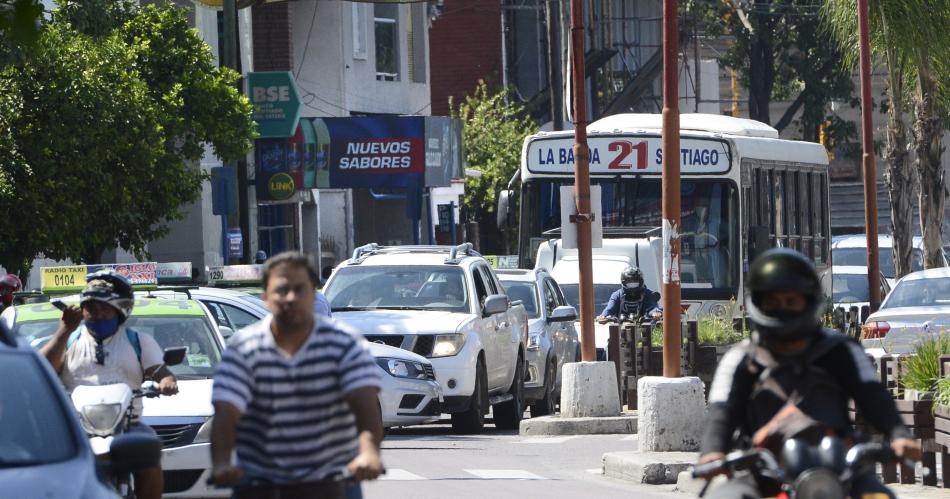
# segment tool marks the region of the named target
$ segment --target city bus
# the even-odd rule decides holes
[[[681,114],[681,264],[682,302],[687,316],[724,315],[728,309],[733,317],[741,316],[744,275],[755,256],[768,247],[787,247],[797,249],[813,260],[819,273],[830,265],[830,226],[828,169],[828,154],[821,144],[780,139],[776,129],[756,121],[709,114]],[[600,186],[604,238],[660,233],[662,208],[661,197],[661,114],[620,114],[603,118],[589,125],[590,175],[592,184]],[[538,133],[525,138],[520,169],[499,199],[499,224],[506,217],[513,226],[516,214],[511,209],[515,195],[521,198],[517,215],[519,267],[532,269],[540,245],[558,237],[561,223],[560,186],[574,184],[573,131]],[[595,298],[619,287],[619,276],[594,276],[602,288]],[[566,296],[576,295],[576,290],[565,289]],[[520,193],[513,190],[520,177]]]

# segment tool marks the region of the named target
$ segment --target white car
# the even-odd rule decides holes
[[[495,270],[511,301],[520,301],[524,306],[528,316],[527,371],[524,390],[526,402],[531,404],[531,417],[553,414],[560,399],[562,368],[564,364],[579,360],[579,345],[578,336],[574,323],[578,314],[572,305],[568,305],[559,286],[547,272],[541,269],[531,270]]]
[[[832,257],[832,265],[837,266],[867,266],[867,248],[866,234],[838,236],[833,237],[831,245]],[[893,241],[891,235],[879,235],[878,239],[880,268],[881,272],[887,278],[889,286],[894,287],[896,283],[896,272],[893,257]],[[923,239],[915,236],[912,241],[912,254],[911,271],[915,272],[923,269]],[[944,266],[947,266],[946,258],[944,254]]]
[[[950,329],[950,268],[945,267],[911,273],[900,280],[883,302],[879,310],[868,317],[863,327],[862,344],[868,352],[876,356],[884,354],[906,354],[912,351],[916,342],[928,335],[947,334]]]
[[[210,487],[205,483],[210,473],[210,433],[213,408],[211,403],[212,379],[215,368],[220,361],[224,343],[206,309],[198,301],[183,299],[161,299],[138,297],[127,325],[141,334],[151,335],[162,348],[182,346],[189,347],[184,363],[170,368],[178,379],[179,394],[143,400],[142,422],[155,429],[163,444],[162,461],[164,476],[164,497],[227,497],[231,492]],[[56,329],[61,312],[50,303],[36,303],[7,308],[0,317],[17,337],[38,349]],[[61,299],[67,303],[78,301],[78,295]]]
[[[435,373],[431,363],[423,357],[401,349],[371,342],[368,347],[379,367],[386,374],[381,375],[382,387],[379,398],[384,427],[391,427],[421,424],[438,420],[441,414],[442,391],[435,379]],[[269,313],[263,301],[247,292],[216,288],[202,287],[188,290],[155,290],[146,293],[151,296],[173,298],[184,298],[188,296],[204,304],[226,338],[238,330],[261,319]]]
[[[866,266],[849,266],[835,265],[821,273],[822,290],[829,290],[833,309],[841,309],[846,313],[850,311],[851,307],[857,307],[860,315],[869,307],[870,294],[868,284],[868,270]],[[891,292],[891,284],[882,274],[880,282],[880,295],[882,300]]]
[[[383,247],[373,244],[356,249],[352,258],[338,266],[323,290],[332,307],[333,318],[362,333],[368,340],[406,349],[428,358],[434,366],[437,378],[445,395],[444,411],[451,414],[454,431],[465,433],[480,433],[490,405],[494,406],[494,424],[500,428],[517,429],[524,411],[523,384],[527,324],[524,306],[512,305],[487,261],[472,250],[470,243],[454,247],[421,246]]]

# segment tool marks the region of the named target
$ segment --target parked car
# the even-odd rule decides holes
[[[821,274],[822,288],[829,291],[833,309],[841,309],[846,313],[850,311],[851,307],[857,307],[860,314],[867,315],[867,307],[869,307],[870,295],[868,283],[868,268],[864,266],[851,266],[835,265]],[[882,300],[891,292],[891,286],[882,272],[880,282],[880,291]]]
[[[526,403],[530,405],[532,417],[553,414],[560,399],[562,368],[564,364],[579,360],[579,345],[578,336],[574,323],[578,314],[572,305],[568,305],[560,288],[548,272],[542,269],[528,270],[495,270],[511,301],[520,301],[525,308],[528,318],[528,340],[526,348],[527,369],[524,392]]]
[[[369,351],[385,374],[381,378],[382,384],[379,399],[384,427],[391,427],[421,424],[438,420],[441,414],[442,392],[440,385],[435,380],[435,373],[431,363],[423,357],[404,350],[378,343],[369,343]],[[211,318],[216,321],[222,333],[226,338],[245,326],[261,319],[269,313],[263,301],[256,296],[238,290],[201,287],[187,290],[157,290],[148,292],[149,296],[183,299],[189,296],[200,301],[208,308]]]
[[[929,334],[947,334],[950,329],[950,268],[945,267],[911,273],[900,280],[883,302],[879,310],[868,317],[863,327],[862,342],[865,349],[876,356],[884,354],[902,354],[909,353],[913,350],[915,342]]]
[[[837,266],[867,266],[867,235],[853,235],[837,236],[833,237],[831,246],[832,254],[832,265]],[[888,281],[889,285],[893,288],[896,283],[896,272],[893,257],[893,241],[891,235],[880,235],[878,239],[880,267],[882,273]],[[912,241],[911,271],[918,271],[923,270],[923,239],[915,236]],[[948,266],[945,253],[943,257],[944,266]]]
[[[331,304],[334,319],[360,331],[370,342],[380,342],[411,351],[430,359],[445,396],[444,411],[451,414],[453,429],[465,433],[477,433],[482,430],[489,405],[493,406],[494,422],[498,428],[517,429],[524,410],[523,383],[527,336],[527,321],[524,305],[512,305],[501,284],[486,260],[473,251],[469,243],[454,247],[422,246],[403,246],[385,247],[371,244],[356,249],[351,259],[341,263],[327,282],[324,292]]]
[[[97,462],[71,401],[67,397],[60,381],[46,360],[28,345],[21,345],[5,325],[0,325],[0,399],[0,425],[3,437],[0,441],[0,479],[5,497],[48,497],[62,499],[111,499],[120,496],[105,480],[104,466],[108,463]],[[119,436],[112,442],[108,456],[110,463],[122,453],[145,454],[140,444]],[[144,467],[154,466],[156,463],[138,463]],[[117,460],[113,463],[117,466],[129,460]]]
[[[213,409],[211,402],[212,378],[215,369],[220,360],[224,343],[204,306],[196,300],[151,298],[136,297],[135,306],[127,324],[141,334],[151,335],[162,348],[184,346],[189,349],[183,364],[169,367],[178,379],[179,394],[172,396],[143,400],[142,422],[154,428],[163,444],[164,497],[227,497],[230,491],[209,487],[206,482],[210,472],[210,434]],[[50,303],[37,303],[6,308],[0,316],[0,320],[22,341],[36,349],[47,342],[57,326],[62,313]],[[65,303],[78,303],[78,295],[61,298]]]

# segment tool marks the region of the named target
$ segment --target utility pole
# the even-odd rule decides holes
[[[550,109],[553,131],[563,130],[563,94],[560,63],[560,0],[548,0],[545,2],[546,8],[548,63],[548,78]]]
[[[576,214],[571,221],[577,224],[577,240],[579,263],[579,296],[581,331],[581,348],[582,360],[587,362],[596,360],[596,353],[594,344],[592,262],[592,220],[590,195],[589,156],[586,127],[587,121],[585,71],[585,37],[583,21],[583,0],[571,0],[571,69],[575,134],[574,156],[575,160],[575,192]]]
[[[237,32],[237,7],[236,0],[223,0],[223,58],[221,65],[240,72],[238,61],[239,51]],[[239,159],[233,166],[237,168],[238,216],[242,236],[243,256],[240,263],[250,263],[250,235],[248,185],[247,164]],[[243,93],[242,83],[243,77],[238,82],[238,90]]]
[[[679,237],[681,213],[680,170],[680,126],[678,90],[678,0],[664,0],[663,9],[663,95],[662,128],[662,198],[663,278],[662,304],[663,308],[663,377],[674,378],[680,376],[681,324],[680,241]]]
[[[858,0],[861,99],[862,111],[862,139],[863,153],[862,160],[864,181],[866,241],[868,270],[868,279],[870,295],[869,306],[871,313],[877,311],[881,303],[878,234],[877,199],[877,182],[873,140],[871,88],[871,73],[867,0]]]

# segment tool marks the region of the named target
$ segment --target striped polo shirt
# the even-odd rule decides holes
[[[279,349],[270,330],[272,315],[241,330],[230,340],[214,377],[213,400],[233,404],[241,413],[236,438],[237,461],[248,477],[278,483],[321,480],[338,474],[358,453],[356,418],[343,399],[346,394],[363,387],[379,387],[378,368],[360,336],[343,329],[329,318],[315,318],[314,332],[292,358]]]

